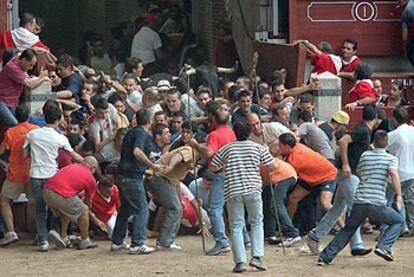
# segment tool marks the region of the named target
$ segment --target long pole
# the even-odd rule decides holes
[[[286,255],[285,247],[284,243],[283,236],[281,229],[281,226],[278,213],[274,195],[275,195],[272,182],[271,184],[270,182],[271,202],[271,207],[273,210],[275,219],[277,223],[279,235],[280,237],[283,251],[283,255]],[[256,97],[257,101],[259,101],[259,95],[257,78],[256,71],[256,67],[258,58],[258,54],[259,53],[255,52],[253,58],[254,61],[253,64],[252,72],[251,72],[253,80]],[[262,144],[265,145],[265,142],[263,130],[263,125],[261,115],[261,111],[259,108],[259,113],[258,113],[260,125],[262,132],[261,134]],[[266,171],[268,179],[271,183],[271,177],[269,169],[266,166]]]
[[[202,202],[200,198],[199,191],[198,181],[196,175],[196,169],[195,152],[194,148],[192,152],[193,158],[193,181],[195,182],[196,190],[196,200],[198,204],[198,208],[199,222],[201,227],[200,228],[202,240],[202,248],[205,255],[206,253],[206,247],[204,229],[204,223],[202,219],[201,206]],[[192,130],[191,112],[190,103],[190,75],[192,74],[187,74],[187,84],[188,88],[187,95],[187,103],[188,117],[190,128],[190,132],[193,137],[195,135]]]

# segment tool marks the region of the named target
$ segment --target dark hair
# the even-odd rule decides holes
[[[62,112],[59,106],[50,106],[49,108],[44,110],[44,112],[45,120],[46,124],[52,124],[61,119],[62,113]]]
[[[393,85],[397,86],[398,89],[402,91],[404,89],[404,85],[402,81],[403,80],[395,80],[392,82],[392,86]]]
[[[64,67],[65,68],[70,67],[72,70],[74,66],[74,64],[73,60],[71,56],[67,54],[64,54],[57,59],[56,64],[56,65],[60,65]]]
[[[239,96],[239,95],[242,90],[239,85],[233,85],[229,87],[228,92],[228,96],[230,100],[234,102],[238,100]]]
[[[105,167],[103,174],[115,175],[114,176],[117,174],[117,166],[118,168],[117,164],[112,163],[110,164],[109,165]]]
[[[347,43],[352,44],[353,47],[352,47],[354,51],[357,50],[358,46],[358,42],[352,39],[347,39],[342,43]]]
[[[99,185],[106,188],[112,187],[114,185],[112,181],[108,178],[103,176],[99,179],[98,184]]]
[[[214,113],[215,120],[218,125],[226,125],[228,123],[229,119],[229,113],[220,108],[218,108]]]
[[[177,111],[173,113],[172,113],[171,117],[181,117],[186,118],[186,116],[184,112],[179,110],[180,111]]]
[[[363,108],[362,119],[365,121],[369,121],[373,120],[377,117],[378,113],[378,108],[374,106],[368,105]]]
[[[121,94],[117,93],[112,94],[108,99],[108,102],[112,104],[113,105],[114,105],[118,102],[120,101],[124,103],[125,102],[125,98],[123,98],[122,99]]]
[[[108,101],[108,100],[102,97],[99,97],[94,106],[96,110],[97,109],[104,109],[104,110],[108,109],[109,106]]]
[[[251,126],[249,122],[248,121],[240,120],[242,121],[238,121],[234,124],[233,129],[234,132],[238,141],[246,141],[250,135],[251,131]]]
[[[36,20],[36,18],[32,13],[28,12],[24,12],[20,17],[20,27],[23,27],[28,24],[31,23]]]
[[[240,76],[238,79],[242,80],[245,85],[246,85],[248,89],[251,89],[252,87],[251,81],[250,78],[249,78],[246,76]]]
[[[367,64],[360,64],[356,67],[355,74],[357,80],[370,79],[372,75],[372,71],[370,66]]]
[[[18,49],[14,48],[8,48],[3,52],[2,59],[3,63],[3,67],[13,58],[19,53]]]
[[[137,83],[137,75],[134,73],[129,73],[124,75],[122,80],[124,81],[128,79],[130,79],[134,80],[135,83]]]
[[[168,91],[167,96],[167,97],[171,95],[177,95],[179,99],[181,99],[181,95],[182,95],[180,91],[179,90],[175,88],[172,88]]]
[[[379,119],[383,120],[387,118],[386,113],[384,109],[380,107],[377,107],[377,115],[378,119]]]
[[[197,91],[196,94],[198,97],[201,94],[207,93],[210,96],[208,97],[212,97],[212,92],[210,88],[205,86],[200,86]]]
[[[382,130],[378,130],[375,132],[374,139],[374,146],[377,148],[386,148],[388,144],[388,135],[386,131]]]
[[[186,121],[181,125],[181,129],[184,130],[184,129],[186,130],[190,130],[193,134],[197,132],[197,126],[195,122],[191,121],[192,122],[188,121]],[[190,124],[191,122],[191,126]]]
[[[36,23],[38,25],[42,28],[45,26],[45,21],[42,17],[38,16],[35,17]]]
[[[165,112],[162,110],[160,111],[155,112],[154,117],[162,115],[167,116],[166,112]]]
[[[164,130],[165,129],[169,127],[166,124],[158,123],[154,125],[151,131],[153,136],[154,139],[157,135],[161,136]]]
[[[285,133],[279,136],[279,142],[282,144],[287,145],[293,148],[296,144],[296,139],[294,135],[290,133]]]
[[[403,124],[408,122],[408,114],[406,109],[402,107],[398,107],[393,110],[393,116],[396,121],[400,124]]]
[[[311,112],[306,110],[302,110],[300,111],[299,111],[298,115],[298,119],[303,121],[304,122],[311,122],[313,121],[313,117]]]
[[[137,125],[141,126],[144,125],[149,124],[151,120],[151,115],[149,111],[146,109],[144,108],[137,111],[135,116],[136,116]]]
[[[19,123],[26,122],[30,114],[30,110],[26,105],[22,104],[18,106],[17,107],[15,111],[16,118]]]
[[[283,109],[287,107],[285,103],[279,103],[277,104],[273,107],[272,112],[274,115],[278,115],[278,111]]]
[[[313,103],[314,99],[313,95],[310,93],[304,93],[299,96],[299,99],[301,103]]]
[[[271,87],[276,86],[284,85],[285,83],[286,75],[286,71],[284,70],[274,70],[272,74]]]
[[[333,48],[331,44],[330,43],[326,41],[322,41],[320,44],[320,49],[321,47],[322,52],[329,54],[333,54],[335,53]]]
[[[50,100],[50,99],[46,101],[43,106],[42,109],[43,114],[45,114],[47,110],[53,107],[59,107],[59,104],[54,100]]]
[[[86,140],[82,145],[81,150],[85,152],[86,151],[91,151],[93,153],[97,152],[96,151],[96,147],[94,142],[90,140]]]
[[[213,114],[220,108],[220,104],[216,101],[212,100],[206,103],[207,114]]]
[[[261,99],[266,95],[271,95],[271,93],[268,88],[260,87],[259,88],[259,99]]]
[[[250,92],[246,90],[242,90],[242,92],[241,90],[238,96],[238,100],[239,100],[243,97],[248,97],[252,98],[252,96]]]
[[[137,68],[140,63],[142,63],[142,60],[136,57],[127,57],[125,61],[125,71],[128,73],[132,73],[133,71],[133,69]]]
[[[79,134],[70,133],[70,134],[67,135],[67,136],[69,143],[71,146],[73,148],[79,145],[82,141],[82,136]]]
[[[25,50],[20,54],[19,58],[20,60],[24,58],[25,59],[28,61],[34,60],[33,59],[36,57],[36,53],[33,49],[29,48]]]

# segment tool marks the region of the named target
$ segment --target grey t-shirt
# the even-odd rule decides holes
[[[326,134],[322,130],[312,123],[307,122],[302,124],[301,124],[298,130],[300,136],[303,140],[306,145],[315,151],[319,153],[327,159],[330,160],[335,160],[334,152],[333,148]]]

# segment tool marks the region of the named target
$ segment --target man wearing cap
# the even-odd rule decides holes
[[[345,112],[341,110],[337,110],[332,117],[330,122],[325,122],[319,125],[319,129],[320,127],[328,137],[330,141],[332,141],[334,137],[334,133],[339,130],[341,129],[345,129],[346,127],[349,123],[349,115]]]

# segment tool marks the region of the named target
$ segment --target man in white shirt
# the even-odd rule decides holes
[[[157,72],[158,66],[156,62],[162,58],[162,49],[161,51],[162,44],[161,39],[157,32],[154,30],[159,20],[159,15],[155,12],[150,12],[145,19],[145,24],[135,35],[132,42],[131,51],[131,56],[141,59],[144,67],[143,77],[148,77]]]
[[[287,127],[282,124],[277,122],[264,123],[260,124],[260,120],[258,114],[252,113],[247,116],[249,122],[252,127],[252,131],[250,135],[249,140],[263,145],[264,144],[270,145],[273,142],[279,138],[279,136],[285,133],[292,133]],[[265,138],[263,143],[262,135]]]
[[[43,128],[33,130],[28,133],[24,145],[24,156],[28,157],[30,154],[31,166],[29,174],[32,192],[36,202],[36,228],[40,251],[45,252],[49,250],[48,236],[46,224],[47,210],[43,197],[43,188],[47,181],[58,172],[58,152],[61,148],[68,152],[74,161],[80,162],[84,159],[72,149],[67,138],[56,131],[62,115],[62,111],[56,102],[54,104],[48,103],[47,108],[43,108],[46,124]]]
[[[402,192],[406,213],[406,221],[407,225],[404,232],[409,231],[411,235],[414,234],[414,127],[408,125],[408,115],[406,109],[399,107],[393,111],[393,120],[395,125],[399,127],[388,134],[389,140],[388,150],[398,158],[399,162],[399,172]]]

